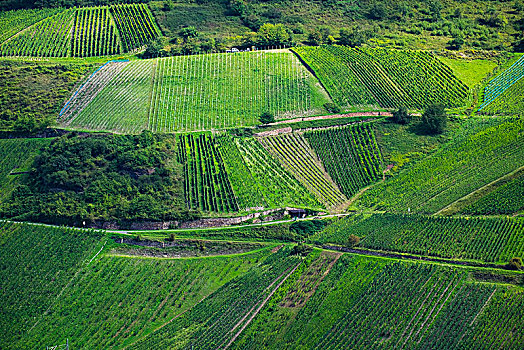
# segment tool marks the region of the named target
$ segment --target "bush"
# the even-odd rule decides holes
[[[451,50],[458,50],[463,46],[465,42],[463,38],[459,36],[449,41],[447,45],[447,48]]]
[[[341,109],[337,104],[333,103],[326,103],[323,105],[326,110],[331,113],[339,113],[342,111]]]
[[[519,257],[515,257],[511,259],[506,266],[508,269],[515,270],[521,270],[522,268],[522,259]]]
[[[395,123],[404,125],[409,124],[411,120],[411,116],[408,112],[406,108],[407,107],[400,107],[400,108],[392,113],[393,115],[392,119]]]
[[[306,220],[304,221],[297,221],[290,225],[290,230],[294,232],[303,237],[310,236],[323,229],[327,224],[325,221],[319,220]]]
[[[265,124],[273,123],[275,120],[274,115],[270,112],[264,112],[259,118],[259,119],[261,123],[267,125]]]
[[[438,134],[442,133],[445,129],[447,124],[447,117],[444,106],[440,104],[435,104],[427,107],[422,115],[422,119],[421,122],[423,130],[430,134]]]
[[[312,248],[302,243],[300,243],[292,247],[291,254],[291,255],[306,256],[311,252]]]
[[[360,237],[357,236],[353,234],[351,234],[348,238],[347,243],[346,241],[346,246],[350,248],[351,248],[359,244],[360,242]]]

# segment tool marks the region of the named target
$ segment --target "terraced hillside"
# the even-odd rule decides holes
[[[502,72],[489,82],[484,89],[483,103],[479,107],[478,111],[488,113],[521,114],[524,94],[522,89],[524,82],[524,55],[523,55],[507,69]]]
[[[5,29],[0,29],[0,56],[22,57],[82,57],[101,56],[118,54],[140,48],[161,35],[160,31],[147,5],[143,4],[124,5],[48,10],[24,10],[8,12],[2,15],[9,24]]]
[[[440,103],[450,107],[465,106],[469,90],[466,85],[456,78],[451,69],[429,53],[417,51],[403,51],[397,50],[352,48],[334,45],[317,47],[299,47],[293,49],[315,73],[337,103],[345,107],[367,105],[377,105],[384,107],[396,108],[403,106],[410,108],[421,109],[431,104]]]
[[[216,54],[185,56],[130,62],[124,70],[100,70],[90,78],[93,82],[105,84],[101,91],[81,88],[73,96],[70,103],[88,106],[84,109],[72,111],[62,119],[65,126],[78,128],[127,132],[136,132],[146,128],[156,132],[173,132],[214,129],[257,125],[259,116],[264,112],[271,112],[279,119],[301,116],[322,111],[322,105],[329,100],[314,78],[289,51],[262,51],[231,54]],[[135,105],[120,106],[121,99],[133,101],[140,99],[140,111]],[[125,91],[119,88],[125,80]],[[139,90],[141,95],[134,97]]]
[[[300,182],[322,202],[328,208],[335,207],[348,200],[327,173],[317,156],[303,135],[299,133],[288,133],[282,135],[263,137],[257,139],[270,153],[274,155],[285,168]]]
[[[372,125],[368,123],[366,124],[307,132],[304,135],[319,156],[329,174],[348,198],[355,194],[360,189],[379,179],[381,175],[380,171],[382,159],[375,138]]]
[[[437,217],[417,215],[403,215],[387,214],[375,214],[368,217],[358,215],[342,219],[326,228],[311,239],[323,244],[330,243],[346,245],[350,235],[355,235],[361,238],[359,247],[385,251],[402,252],[426,256],[433,256],[454,259],[478,260],[485,262],[507,263],[511,258],[524,255],[524,244],[521,235],[524,230],[524,220],[517,218],[474,218]]]
[[[463,131],[467,136],[457,135],[454,140],[393,178],[372,188],[361,197],[361,204],[368,207],[375,207],[386,211],[405,213],[411,212],[424,213],[435,213],[453,202],[483,186],[509,173],[522,166],[523,152],[521,145],[523,141],[524,120],[520,118],[510,118],[498,120],[488,120],[482,130],[474,129],[473,134],[468,135],[467,128]]]

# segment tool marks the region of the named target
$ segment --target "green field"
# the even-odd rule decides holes
[[[28,174],[10,175],[10,173],[22,172],[26,172],[30,170],[35,156],[38,154],[40,149],[50,144],[51,139],[0,139],[0,152],[1,156],[0,161],[0,200],[7,198],[23,177],[24,180]]]
[[[122,132],[138,132],[144,128],[157,132],[174,132],[198,130],[211,130],[260,124],[258,118],[264,112],[271,112],[279,119],[289,118],[322,112],[324,103],[329,101],[316,80],[300,63],[294,55],[287,51],[261,51],[232,54],[219,54],[183,56],[132,62],[123,70],[115,72],[109,79],[101,78],[96,74],[92,79],[108,81],[101,91],[95,90],[87,95],[78,95],[75,99],[90,101],[86,108],[73,114],[63,123],[69,127],[97,130],[112,130]],[[121,105],[122,100],[131,104]]]
[[[358,247],[377,250],[401,252],[427,256],[433,256],[454,259],[465,259],[501,263],[507,263],[512,257],[524,255],[524,242],[521,237],[524,230],[524,221],[517,218],[474,218],[435,217],[415,215],[375,214],[368,217],[359,215],[346,218],[337,221],[310,239],[323,244],[330,243],[346,245],[351,234],[362,238]]]
[[[457,133],[454,140],[449,142],[438,150],[395,176],[369,190],[361,197],[360,202],[363,206],[372,207],[393,212],[401,212],[434,213],[455,201],[481,187],[511,172],[522,165],[523,151],[519,146],[522,142],[524,122],[522,119],[514,118],[497,121],[488,121],[483,128],[481,124],[471,126],[475,131],[472,135],[467,130],[462,132],[465,136],[461,136]]]
[[[161,33],[147,5],[142,4],[62,9],[28,10],[12,11],[3,13],[1,18],[5,21],[0,28],[0,56],[19,57],[87,57],[112,55],[139,49],[152,40],[157,38]]]
[[[478,59],[473,60],[459,59],[455,59],[438,56],[438,59],[451,68],[455,76],[463,82],[469,87],[472,88],[480,82],[497,67],[497,63],[493,61]]]
[[[315,153],[304,136],[299,133],[289,133],[275,136],[260,137],[258,140],[269,152],[275,156],[284,167],[328,208],[332,208],[338,206],[348,200],[329,176]]]
[[[465,105],[469,89],[453,73],[451,69],[429,53],[420,51],[409,51],[378,49],[370,49],[352,48],[334,45],[336,46],[306,47],[299,47],[293,49],[316,74],[332,97],[339,105],[346,107],[364,105],[378,105],[382,107],[397,108],[401,106],[417,109],[421,109],[431,104],[441,103],[449,107],[456,107]]]
[[[315,131],[305,133],[305,136],[321,159],[328,173],[338,185],[342,191],[348,198],[355,194],[360,189],[379,179],[381,175],[380,171],[382,159],[375,138],[372,124],[361,125]]]

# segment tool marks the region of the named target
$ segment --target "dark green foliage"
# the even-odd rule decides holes
[[[69,135],[56,140],[37,157],[28,182],[18,187],[0,209],[0,214],[4,217],[71,225],[89,224],[96,221],[111,221],[174,220],[187,219],[189,214],[183,202],[183,184],[180,166],[174,161],[175,147],[174,139],[168,136],[154,135],[149,131],[136,136],[113,135],[81,137]]]
[[[360,27],[355,26],[350,28],[341,28],[340,30],[338,42],[339,44],[354,47],[360,46],[365,43],[369,39],[375,36],[375,32],[371,29],[363,29]]]
[[[458,36],[448,42],[448,49],[455,50],[460,50],[464,44],[465,42],[463,37],[462,36]]]
[[[291,255],[303,256],[307,256],[312,250],[313,249],[309,246],[302,243],[301,243],[294,245],[291,251]]]
[[[325,102],[324,107],[328,112],[333,113],[339,113],[342,111],[340,107],[335,103],[326,103]]]
[[[350,234],[346,243],[346,247],[347,246],[351,248],[359,244],[360,242],[360,237],[357,236],[353,234]]]
[[[438,104],[427,106],[422,115],[421,124],[422,128],[429,134],[438,134],[443,133],[445,129],[447,124],[447,117],[444,105]]]
[[[291,224],[290,230],[296,232],[299,236],[305,237],[313,235],[317,232],[323,229],[329,223],[324,220],[306,220],[304,221],[298,221]]]
[[[411,115],[410,115],[405,107],[400,107],[400,108],[392,113],[392,119],[395,123],[405,125],[410,123],[411,119]]]
[[[101,246],[102,235],[97,233],[66,228],[60,228],[0,222],[0,235],[1,239],[0,250],[0,303],[2,307],[0,322],[0,348],[5,349],[19,349],[24,348],[14,344],[23,335],[38,321],[44,312],[55,303],[56,298],[81,266],[88,262],[96,253]]]
[[[42,130],[52,123],[63,105],[63,101],[68,97],[76,82],[89,72],[92,66],[88,64],[55,64],[2,61],[0,65],[0,131],[30,133]]]
[[[519,257],[514,257],[508,262],[507,266],[509,269],[516,270],[521,270],[523,265],[522,263],[522,259]]]
[[[272,123],[276,120],[275,119],[274,115],[270,112],[264,112],[259,118],[259,119],[262,124],[267,124]]]

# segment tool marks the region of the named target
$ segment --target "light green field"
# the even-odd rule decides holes
[[[488,60],[470,60],[454,59],[443,57],[438,57],[438,59],[451,68],[456,76],[469,87],[472,88],[477,84],[488,74],[494,70],[497,65],[495,62]]]
[[[84,110],[73,116],[71,121],[63,122],[69,127],[94,130],[103,130],[135,133],[143,129],[148,129],[155,132],[173,132],[203,130],[259,125],[259,116],[264,112],[272,112],[277,119],[285,119],[323,112],[323,103],[329,102],[329,98],[313,75],[307,70],[291,52],[282,50],[228,54],[214,54],[187,56],[181,56],[132,62],[121,72],[117,73],[99,93],[93,91],[91,95],[83,95],[79,98],[92,99]],[[97,79],[96,73],[93,79]]]

